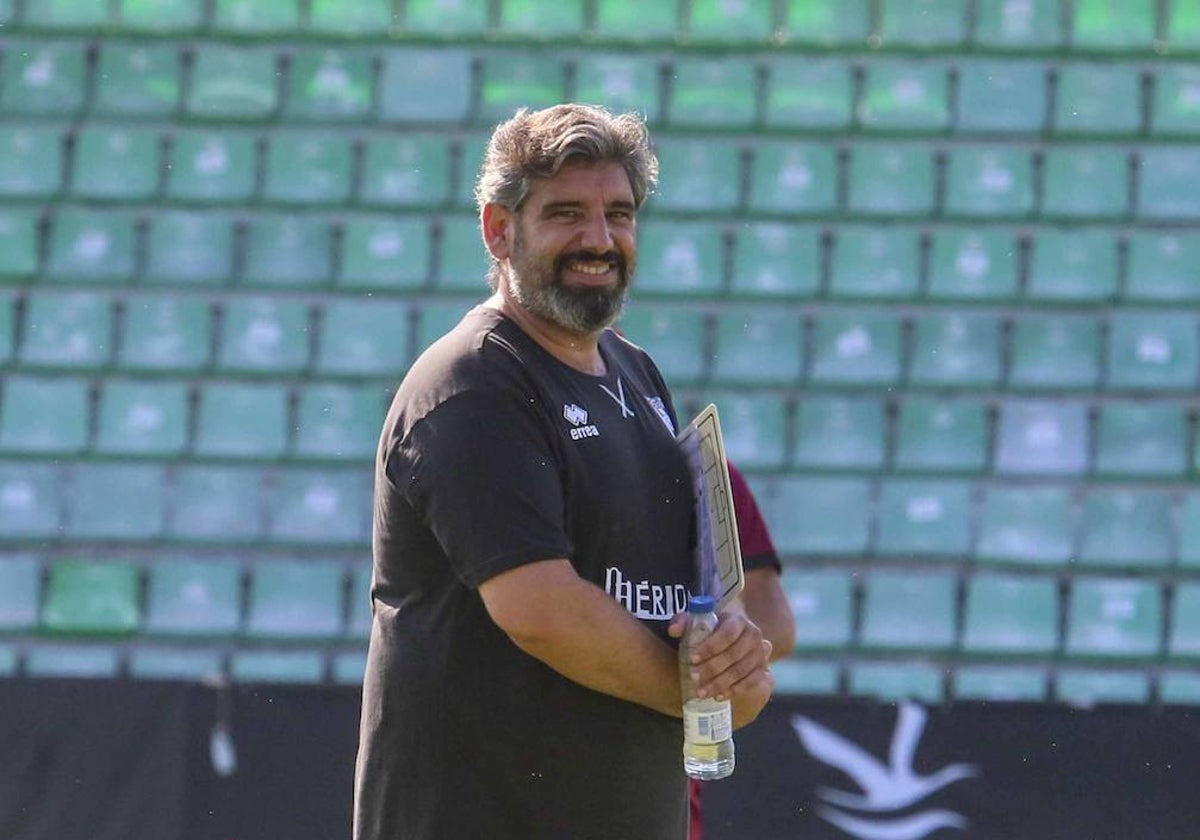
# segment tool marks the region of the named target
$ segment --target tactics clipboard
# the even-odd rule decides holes
[[[692,475],[696,518],[695,570],[697,594],[714,595],[720,610],[744,587],[744,572],[731,487],[718,413],[715,405],[709,404],[677,436]]]

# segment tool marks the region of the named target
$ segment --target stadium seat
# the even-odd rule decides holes
[[[36,678],[103,679],[117,678],[121,665],[121,658],[117,648],[109,644],[69,644],[39,643],[28,650],[25,657],[24,674]]]
[[[1069,400],[1044,400],[1010,399],[1001,405],[996,446],[995,468],[998,473],[1006,475],[1037,475],[1050,476],[1083,474],[1089,466],[1090,438],[1087,408],[1084,404]]]
[[[1095,469],[1098,475],[1122,478],[1181,477],[1186,473],[1188,464],[1186,411],[1180,406],[1170,404],[1108,401],[1102,405],[1097,425]]]
[[[1058,649],[1059,610],[1057,584],[1052,578],[981,572],[971,576],[966,587],[962,649],[969,654],[1049,654]]]
[[[263,197],[268,201],[306,207],[323,204],[340,204],[349,200],[352,189],[352,177],[353,155],[350,138],[339,132],[275,132],[267,148]]]
[[[491,124],[509,118],[518,107],[543,108],[565,101],[566,83],[564,61],[554,53],[543,54],[524,51],[488,53],[480,59],[481,74],[476,119],[483,124]]]
[[[0,531],[14,539],[34,538],[43,540],[58,539],[61,533],[64,512],[62,471],[59,465],[51,463],[30,463],[26,461],[0,461]]]
[[[5,555],[0,558],[0,634],[32,630],[36,625],[42,585],[41,578],[41,564],[37,557],[30,555]]]
[[[1171,601],[1171,613],[1170,630],[1167,645],[1168,654],[1175,658],[1185,657],[1189,658],[1200,655],[1200,583],[1193,581],[1181,581],[1175,584]]]
[[[668,113],[670,125],[688,130],[748,129],[757,123],[757,69],[752,59],[741,57],[685,56],[676,57],[669,68],[670,89]],[[670,182],[664,180],[664,187]]]
[[[1185,0],[1181,2],[1168,3],[1163,15],[1163,33],[1165,44],[1173,51],[1181,49],[1193,49],[1200,44],[1200,16],[1192,5]]]
[[[764,299],[782,297],[815,298],[821,283],[822,246],[820,232],[817,228],[780,223],[756,222],[740,226],[735,236],[731,283],[731,294]]]
[[[882,0],[879,33],[882,43],[889,46],[923,48],[923,49],[960,47],[966,43],[969,5],[967,0]]]
[[[1130,212],[1130,167],[1127,152],[1117,149],[1059,145],[1045,152],[1041,211],[1043,216],[1077,220],[1089,218],[1125,218]]]
[[[450,198],[450,145],[440,136],[406,132],[402,135],[372,137],[367,140],[363,154],[363,175],[359,198],[365,204],[376,206],[444,206]]]
[[[50,565],[40,626],[52,633],[85,636],[123,635],[137,631],[140,620],[139,596],[139,569],[131,562],[92,562],[80,560],[60,560]]]
[[[1110,315],[1107,362],[1107,383],[1110,388],[1148,389],[1190,391],[1195,390],[1200,374],[1200,337],[1197,333],[1197,320],[1194,315],[1183,312],[1116,311]]]
[[[243,684],[272,684],[295,685],[320,684],[325,679],[326,665],[321,651],[305,649],[300,650],[238,649],[230,656],[229,674],[235,682]]]
[[[679,26],[679,0],[663,0],[659,3],[633,6],[623,0],[597,0],[595,5],[593,34],[599,39],[607,41],[627,41],[670,40],[676,36]]]
[[[95,74],[96,86],[94,108],[97,114],[109,117],[151,117],[164,118],[173,116],[179,107],[182,94],[182,63],[178,47],[171,43],[157,43],[109,42],[102,45]]]
[[[928,296],[936,300],[995,301],[1015,298],[1019,289],[1017,271],[1019,247],[1014,236],[1003,231],[977,228],[966,229],[944,228],[933,232],[929,254]]]
[[[1153,46],[1156,35],[1156,16],[1154,4],[1149,2],[1114,2],[1110,0],[1075,0],[1069,5],[1070,13],[1071,48],[1077,50],[1098,50],[1105,51],[1127,49],[1149,50]]]
[[[268,501],[268,537],[276,543],[304,545],[362,545],[370,538],[372,473],[371,468],[290,469],[277,474]]]
[[[644,294],[705,297],[715,295],[723,288],[723,265],[724,237],[718,223],[702,222],[670,222],[660,219],[654,219],[639,226],[638,289]]]
[[[481,133],[473,132],[459,138],[456,143],[456,161],[454,177],[454,189],[451,196],[451,204],[461,209],[469,209],[472,214],[477,212],[477,203],[474,191],[485,153],[488,137]],[[477,228],[478,219],[473,219]]]
[[[65,155],[62,135],[60,129],[30,124],[0,125],[0,196],[5,199],[49,197],[62,187]]]
[[[1084,497],[1079,551],[1076,559],[1080,565],[1117,566],[1148,570],[1164,569],[1173,557],[1173,541],[1170,496],[1164,491],[1117,488],[1092,488]]]
[[[1130,301],[1149,302],[1196,302],[1200,300],[1200,236],[1180,231],[1133,231],[1128,236],[1128,269],[1125,285],[1125,295]]]
[[[1180,500],[1177,511],[1178,512],[1179,566],[1189,569],[1200,566],[1200,495],[1189,493]]]
[[[998,316],[969,312],[953,311],[943,314],[919,315],[914,324],[913,351],[909,367],[908,381],[915,386],[981,388],[994,386],[1001,381],[1002,327]]]
[[[834,212],[838,204],[838,164],[837,151],[833,145],[798,142],[782,142],[767,140],[754,143],[752,147],[752,160],[747,204],[751,210],[772,213],[803,214],[822,214]]]
[[[703,311],[693,306],[671,305],[639,306],[634,302],[624,314],[619,325],[627,338],[647,350],[670,385],[699,382],[707,371],[706,315]]]
[[[1186,706],[1194,706],[1200,703],[1200,676],[1191,670],[1176,669],[1161,671],[1158,682],[1158,699],[1165,706],[1179,705]]]
[[[242,35],[262,35],[274,33],[291,33],[300,30],[300,0],[215,0],[213,16],[213,28],[219,32]]]
[[[309,561],[263,560],[254,564],[250,576],[249,599],[245,632],[252,638],[277,639],[317,639],[333,637],[341,633],[344,571],[341,563],[336,561]]]
[[[794,651],[839,650],[851,644],[854,624],[853,609],[853,582],[849,572],[831,569],[811,570],[789,565],[782,570],[781,584],[795,618],[796,630]]]
[[[432,48],[409,46],[393,46],[384,52],[379,84],[379,116],[385,122],[461,122],[468,117],[472,101],[472,55],[468,50],[458,47]]]
[[[731,3],[726,0],[689,0],[686,33],[688,39],[724,43],[744,41],[765,42],[771,38],[774,28],[772,0],[737,0]]]
[[[1101,323],[1091,315],[1053,314],[1049,315],[1025,315],[1013,323],[1011,360],[1009,383],[1011,387],[1034,389],[1090,389],[1098,384],[1101,373]]]
[[[166,195],[170,200],[190,202],[241,202],[249,200],[257,189],[257,158],[256,141],[251,133],[223,130],[181,132],[175,134],[167,170]]]
[[[976,554],[977,559],[984,562],[998,562],[1050,566],[1064,565],[1074,554],[1073,532],[1074,522],[1071,497],[1067,489],[1055,486],[1031,486],[994,484],[986,487],[982,498]]]
[[[113,356],[112,336],[113,332],[112,304],[107,294],[84,291],[80,292],[39,291],[30,294],[26,300],[24,338],[18,349],[18,358],[22,366],[28,368],[98,369],[107,365]]]
[[[1192,221],[1200,218],[1200,202],[1196,201],[1197,191],[1200,187],[1200,154],[1195,146],[1164,146],[1143,146],[1139,151],[1140,159],[1137,183],[1137,212],[1140,217],[1149,220],[1163,220],[1174,219]]]
[[[940,61],[876,59],[864,66],[863,89],[855,111],[858,124],[865,132],[941,132],[948,126],[950,118],[947,67]]]
[[[989,428],[986,403],[976,400],[931,398],[910,396],[901,403],[897,418],[893,464],[896,470],[939,473],[948,472],[980,472],[986,467],[989,452],[988,439]]]
[[[297,411],[295,453],[298,457],[370,462],[374,456],[385,413],[387,391],[378,386],[360,386],[318,382],[306,385],[299,393]]]
[[[422,352],[461,321],[464,315],[479,303],[478,297],[464,299],[431,301],[417,307],[417,322],[415,332],[417,354]],[[626,310],[626,318],[631,310]],[[692,346],[689,341],[688,346]]]
[[[164,467],[157,464],[114,462],[76,464],[70,485],[65,492],[67,500],[66,533],[68,538],[80,541],[147,541],[161,538],[164,533],[164,496],[165,482]]]
[[[843,130],[850,127],[854,113],[852,67],[848,61],[780,55],[770,57],[766,64],[766,99],[764,121],[767,128],[789,130]]]
[[[1117,294],[1118,283],[1117,267],[1119,263],[1117,241],[1110,231],[1080,228],[1069,230],[1041,230],[1033,244],[1027,287],[1027,294],[1031,300],[1049,302],[1083,302],[1096,303],[1114,300]]]
[[[825,696],[839,694],[840,672],[838,665],[832,662],[791,659],[781,659],[772,663],[771,670],[775,685],[774,692],[779,695],[808,695]]]
[[[309,26],[313,31],[323,34],[347,36],[385,36],[396,22],[391,0],[311,0]]]
[[[335,684],[358,687],[362,685],[367,665],[367,655],[365,650],[341,651],[334,653],[330,665],[331,678]]]
[[[1098,704],[1135,705],[1148,703],[1150,696],[1150,676],[1142,669],[1129,670],[1095,669],[1070,669],[1059,672],[1056,680],[1054,696],[1057,701],[1084,708],[1091,708]]]
[[[267,373],[280,374],[299,373],[308,367],[310,339],[310,311],[303,300],[272,297],[241,296],[229,299],[223,308],[222,326],[217,351],[217,365],[222,370],[237,373]]]
[[[965,481],[950,479],[893,479],[883,482],[880,490],[876,551],[880,556],[911,559],[962,557],[969,555],[971,539],[972,487]]]
[[[867,550],[870,522],[871,482],[866,478],[787,474],[776,479],[772,492],[760,495],[759,502],[777,548],[781,553],[817,557],[837,556],[850,557],[863,554]]]
[[[958,77],[957,110],[955,114],[955,131],[963,133],[992,133],[1038,135],[1045,127],[1047,116],[1047,71],[1045,65],[1036,61],[984,59],[965,59],[957,63]]]
[[[0,451],[11,453],[68,455],[81,453],[87,446],[89,439],[89,384],[83,380],[8,375],[4,378],[0,408]]]
[[[947,216],[1025,218],[1033,211],[1033,158],[1027,149],[1019,147],[984,145],[965,145],[951,148],[948,155],[944,209]]]
[[[16,298],[12,293],[0,291],[0,365],[8,366],[13,361],[15,354],[14,346],[15,342],[16,327],[14,309]]]
[[[187,32],[200,28],[206,17],[205,3],[201,0],[119,0],[117,7],[117,17],[120,25],[126,29],[163,33]]]
[[[157,212],[150,221],[146,241],[145,277],[148,284],[164,284],[184,286],[211,286],[225,284],[232,277],[234,260],[234,222],[231,217],[218,213],[183,211]]]
[[[373,570],[370,561],[362,561],[353,566],[348,594],[348,615],[345,631],[348,638],[363,640],[369,638],[372,624],[372,600],[370,594]]]
[[[879,310],[831,311],[821,314],[816,321],[809,377],[811,382],[823,385],[882,386],[898,382],[901,374],[901,346],[900,321],[895,315]]]
[[[1102,62],[1076,62],[1060,66],[1058,73],[1058,82],[1052,126],[1057,134],[1106,135],[1131,135],[1140,131],[1142,122],[1141,105],[1141,81],[1138,68],[1132,66]]]
[[[548,6],[535,0],[501,0],[496,34],[500,36],[510,36],[522,39],[578,38],[584,30],[586,11],[584,0],[564,0]]]
[[[663,70],[663,59],[655,54],[608,53],[589,50],[579,55],[574,62],[574,88],[576,100],[601,105],[616,113],[635,111],[644,115],[648,123],[655,126],[662,121],[664,112],[660,82]],[[655,9],[668,4],[655,4]],[[649,12],[647,8],[638,12]]]
[[[726,453],[733,462],[748,469],[767,469],[780,467],[784,464],[786,447],[787,407],[785,398],[777,392],[751,393],[717,390],[705,394],[700,404],[712,401],[719,410]]]
[[[372,301],[346,298],[330,300],[324,307],[318,334],[315,371],[322,375],[376,376],[398,381],[411,360],[410,344],[411,324],[409,304],[397,301]]]
[[[155,197],[159,188],[160,141],[156,131],[120,128],[114,129],[84,128],[76,136],[72,188],[73,195],[86,200],[146,201]]]
[[[837,228],[832,240],[832,262],[830,272],[829,293],[832,298],[908,299],[917,297],[920,278],[920,245],[917,231],[903,227],[871,227],[849,226]]]
[[[1053,48],[1062,44],[1064,39],[1061,0],[1042,0],[1033,3],[1022,0],[976,0],[974,41],[982,47],[1032,50]]]
[[[862,47],[871,33],[870,0],[786,0],[786,22],[782,35],[789,41],[800,43]]]
[[[106,455],[174,457],[183,453],[188,442],[189,426],[189,386],[180,380],[165,382],[106,378],[100,390],[95,451]]]
[[[26,281],[37,272],[39,264],[39,213],[31,209],[6,208],[0,211],[0,284]]]
[[[1044,668],[1036,666],[978,664],[974,665],[960,665],[955,670],[953,680],[953,694],[956,699],[970,701],[1001,702],[1045,702],[1048,691],[1048,678]]]
[[[286,451],[289,426],[288,393],[285,385],[273,383],[257,384],[215,381],[205,385],[198,391],[197,422],[195,438],[195,453],[202,456],[262,459],[278,458]]]
[[[490,268],[490,260],[482,242],[480,221],[477,215],[455,215],[442,218],[440,228],[434,228],[437,241],[435,287],[438,291],[457,294],[474,293],[481,298],[487,291],[486,277]],[[644,258],[645,250],[643,246],[639,267],[639,285],[646,276]]]
[[[1070,586],[1064,651],[1071,656],[1114,657],[1153,657],[1159,652],[1162,620],[1162,599],[1159,586],[1152,581],[1139,579],[1076,577]]]
[[[671,211],[728,213],[736,209],[741,201],[741,150],[735,142],[706,139],[681,139],[672,137],[656,144],[661,184],[653,200],[655,208]]]
[[[886,417],[884,403],[877,397],[828,396],[809,392],[803,394],[797,405],[795,424],[796,442],[792,464],[797,468],[805,470],[835,469],[842,470],[878,470],[883,466],[886,454]]]
[[[867,215],[898,216],[925,216],[933,212],[935,197],[935,174],[933,153],[929,147],[907,143],[858,143],[850,150],[846,207],[850,213]]]
[[[139,645],[129,651],[127,666],[129,675],[135,679],[181,681],[211,684],[224,678],[224,656],[220,650],[207,648],[152,646]]]
[[[955,645],[957,616],[955,577],[945,573],[890,572],[872,571],[863,581],[862,620],[859,641],[863,648],[885,650],[944,650]]]
[[[935,704],[940,703],[945,694],[944,677],[941,666],[918,662],[856,662],[850,665],[848,679],[850,694],[871,698],[884,703],[894,703],[906,700]]]
[[[246,247],[244,273],[246,283],[250,285],[310,287],[325,284],[333,274],[332,232],[327,219],[317,216],[290,214],[261,215],[251,219],[246,228]]]
[[[796,314],[769,309],[742,309],[722,308],[717,315],[712,370],[713,379],[720,383],[758,385],[790,385],[799,381],[804,361],[803,333],[801,320]]]
[[[484,0],[407,0],[405,7],[404,28],[414,34],[432,35],[467,38],[478,37],[487,29],[489,22],[489,3]]]
[[[48,28],[59,28],[70,29],[105,25],[111,22],[109,4],[98,5],[84,0],[26,0],[22,22]]]
[[[216,543],[250,543],[260,538],[263,532],[261,490],[262,480],[259,468],[189,464],[178,469],[171,498],[167,532],[174,539],[189,542]]]
[[[1200,69],[1193,65],[1183,65],[1171,63],[1162,63],[1154,68],[1153,98],[1150,110],[1150,131],[1156,137],[1193,137],[1200,132],[1200,106],[1195,100],[1195,92],[1200,83]]]
[[[127,284],[133,277],[136,265],[135,245],[136,241],[134,218],[130,215],[118,212],[71,208],[58,211],[50,222],[49,245],[45,277],[53,281]]]
[[[189,116],[211,120],[233,121],[264,120],[276,114],[279,105],[278,56],[271,48],[256,46],[232,46],[205,44],[196,50],[192,68],[191,84],[185,97],[184,108]]]
[[[143,294],[127,298],[124,304],[124,320],[118,352],[118,366],[124,369],[134,371],[195,372],[208,366],[212,330],[211,307],[205,299],[163,294]]]
[[[59,41],[46,39],[42,41],[9,42],[5,52],[4,73],[0,86],[0,113],[34,116],[73,116],[83,109],[86,95],[87,60],[83,41]]]

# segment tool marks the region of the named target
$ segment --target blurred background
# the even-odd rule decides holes
[[[712,400],[720,409],[730,456],[750,478],[780,551],[799,633],[793,655],[774,669],[781,696],[941,706],[982,701],[1053,709],[1118,703],[1150,713],[1200,704],[1200,447],[1196,436],[1200,358],[1200,4],[1194,0],[131,0],[0,0],[0,704],[44,714],[56,692],[107,698],[110,711],[149,690],[173,691],[202,716],[205,757],[219,771],[235,698],[337,698],[341,773],[352,759],[369,613],[371,474],[375,441],[390,393],[416,354],[487,293],[471,188],[488,131],[516,108],[578,99],[647,115],[661,159],[661,188],[641,217],[639,276],[622,328],[657,359],[685,416]],[[14,838],[45,836],[13,816]]]

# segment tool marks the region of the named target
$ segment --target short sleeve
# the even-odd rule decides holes
[[[766,524],[757,505],[755,498],[743,474],[730,462],[728,466],[737,523],[739,540],[744,565],[747,570],[758,568],[772,568],[781,569],[781,564]]]

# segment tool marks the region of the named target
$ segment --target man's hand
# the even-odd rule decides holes
[[[698,696],[732,700],[735,727],[740,727],[754,720],[770,698],[775,683],[768,667],[773,645],[763,637],[761,629],[744,615],[739,606],[721,614],[717,629],[693,651],[692,672]],[[670,636],[681,638],[688,617],[682,612],[674,618],[669,628]]]

